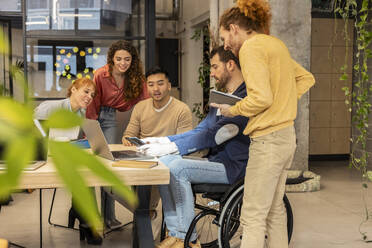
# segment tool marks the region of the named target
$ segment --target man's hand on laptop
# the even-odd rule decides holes
[[[123,136],[122,138],[122,142],[124,146],[134,146],[134,144],[133,144],[126,139],[127,136]]]
[[[171,143],[162,144],[158,143],[148,144],[138,147],[138,150],[145,153],[146,154],[152,156],[156,156],[158,157],[170,154],[178,154],[178,149],[177,145],[173,142],[169,142]]]
[[[171,143],[171,142],[168,137],[149,137],[141,139],[144,143],[149,144],[167,144]]]

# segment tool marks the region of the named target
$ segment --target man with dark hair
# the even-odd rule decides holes
[[[180,134],[192,129],[192,115],[188,106],[184,103],[174,98],[170,95],[171,85],[167,71],[159,67],[155,67],[146,72],[147,86],[148,93],[151,97],[136,104],[134,108],[128,125],[124,133],[122,140],[124,145],[133,145],[125,137],[135,137],[143,139],[149,137],[159,137]],[[157,214],[156,209],[160,198],[158,189],[155,185],[152,189],[150,204],[150,212],[153,219]],[[155,225],[155,230],[159,231],[160,229]]]
[[[168,74],[165,70],[159,67],[153,67],[146,74],[148,92],[151,97],[136,104],[131,115],[130,121],[124,133],[122,141],[124,145],[131,145],[131,143],[126,140],[126,137],[136,137],[140,138],[153,137],[158,137],[179,134],[188,131],[192,129],[192,115],[188,106],[184,103],[174,98],[170,95],[171,87]]]
[[[246,117],[238,116],[230,118],[219,115],[216,108],[210,108],[208,115],[195,129],[182,134],[156,138],[148,138],[143,140],[151,143],[141,147],[146,153],[157,156],[164,156],[159,159],[170,169],[170,185],[159,185],[164,213],[164,217],[169,236],[156,247],[161,248],[182,248],[187,231],[194,216],[194,199],[191,184],[200,183],[213,183],[232,184],[245,175],[245,170],[248,159],[248,154],[250,141],[249,137],[243,135],[243,131],[248,121]],[[228,93],[241,97],[246,97],[246,89],[240,69],[236,59],[230,51],[225,51],[222,46],[211,51],[211,76],[216,79],[218,88],[225,88]],[[186,155],[206,148],[210,148],[208,156],[199,160],[183,158],[182,155]],[[201,247],[194,229],[189,247],[196,248]]]
[[[232,60],[236,65],[239,69],[240,71],[240,66],[239,59],[231,52],[227,52],[222,45],[212,50],[210,54],[210,58],[213,58],[217,53],[219,57],[220,62],[226,63],[230,60]]]
[[[217,89],[230,92],[234,92],[234,88],[230,89],[226,89],[227,84],[229,81],[229,87],[236,87],[236,84],[240,85],[243,81],[240,70],[240,66],[238,58],[231,52],[225,51],[223,45],[212,50],[210,54],[211,62],[211,75],[216,81],[216,85]],[[235,83],[230,82],[231,78],[233,75],[233,73],[229,73],[228,68],[231,70],[232,67],[236,67],[235,74],[237,71],[237,80],[242,80]]]

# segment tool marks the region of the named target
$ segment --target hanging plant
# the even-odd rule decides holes
[[[368,170],[368,159],[367,142],[369,127],[369,115],[371,111],[371,106],[372,88],[371,81],[368,74],[368,67],[367,63],[372,57],[372,53],[370,48],[372,37],[372,31],[367,30],[371,21],[369,15],[372,10],[372,4],[371,0],[335,0],[335,14],[341,16],[345,22],[345,32],[347,37],[347,32],[352,32],[347,30],[347,20],[352,17],[355,21],[356,40],[355,62],[353,68],[353,88],[345,87],[342,88],[347,98],[346,103],[349,107],[349,111],[352,112],[352,125],[357,131],[357,135],[351,139],[352,145],[351,149],[350,166],[358,169],[361,173],[364,192],[365,219],[361,224],[359,230],[362,235],[364,241],[370,241],[366,233],[361,230],[362,225],[369,220],[371,214],[367,206],[366,197],[366,191],[368,187],[367,181],[372,181],[372,172]],[[342,72],[341,80],[348,80],[346,69],[347,69],[346,64],[341,68]],[[349,41],[346,37],[346,47]]]
[[[209,52],[210,37],[209,28],[208,24],[202,27],[195,30],[191,38],[193,40],[198,41],[203,38],[203,46],[208,48],[206,52],[203,51],[203,56],[202,60],[199,65],[198,70],[198,79],[197,83],[202,87],[203,93],[203,101],[198,103],[194,103],[192,111],[195,115],[198,118],[199,122],[205,118],[208,112],[207,104],[209,99],[209,92],[211,88],[209,82],[210,73]]]

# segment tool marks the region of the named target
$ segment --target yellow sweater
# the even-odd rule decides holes
[[[247,90],[247,96],[229,109],[233,115],[240,115],[250,117],[249,121],[243,133],[254,137],[262,136],[289,126],[293,125],[297,110],[297,101],[315,82],[313,75],[307,71],[292,59],[287,48],[283,42],[272,36],[262,34],[258,34],[244,42],[239,52],[239,59]]]

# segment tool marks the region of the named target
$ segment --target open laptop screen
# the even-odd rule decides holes
[[[36,148],[36,155],[34,159],[36,161],[46,161],[47,159],[47,152],[48,150],[46,146],[45,142],[42,141],[42,139],[38,139],[37,141]],[[0,141],[0,163],[3,163],[5,158],[5,153],[6,147],[5,143]],[[37,128],[43,137],[46,137],[47,133],[48,132],[45,132],[40,123],[38,120],[34,120],[34,123]],[[27,149],[27,147],[24,147],[24,149]]]
[[[36,146],[36,155],[34,159],[36,161],[46,161],[47,159],[47,147],[45,147],[44,142],[41,141],[43,140],[38,140]],[[0,142],[0,163],[4,161],[5,157],[5,152],[6,148],[5,143]],[[26,149],[27,149],[27,147],[23,148]],[[21,157],[21,154],[20,155]]]

